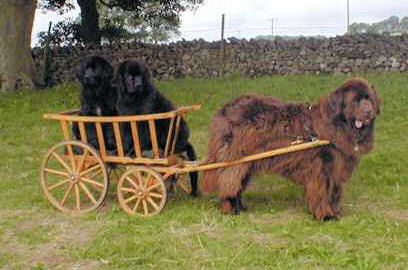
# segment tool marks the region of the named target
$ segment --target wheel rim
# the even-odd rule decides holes
[[[61,211],[66,213],[75,215],[90,212],[96,209],[102,204],[106,197],[108,190],[109,181],[106,166],[96,150],[92,147],[85,143],[77,141],[64,141],[52,147],[47,153],[41,168],[41,186],[46,197],[52,205]]]
[[[119,181],[117,190],[119,203],[126,213],[133,215],[137,215],[146,217],[155,215],[161,212],[166,202],[167,196],[167,191],[162,176],[156,172],[146,167],[135,167],[124,173]]]

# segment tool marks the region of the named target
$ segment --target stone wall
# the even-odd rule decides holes
[[[298,73],[309,74],[332,73],[346,73],[358,71],[395,71],[400,72],[408,70],[408,36],[352,35],[354,36],[342,36],[326,39],[302,38],[295,40],[258,41],[254,40],[229,40],[225,46],[225,55],[224,66],[225,74],[240,74],[244,76],[279,75]],[[184,76],[201,77],[219,76],[223,63],[220,51],[220,42],[207,42],[200,40],[194,41],[183,41],[165,45],[143,44],[129,44],[111,47],[107,46],[95,48],[57,48],[51,53],[53,58],[51,69],[53,82],[57,83],[74,80],[76,69],[81,58],[86,55],[95,54],[103,56],[111,61],[115,67],[122,59],[131,58],[142,58],[148,63],[155,79],[179,78]],[[33,49],[37,69],[41,72],[43,63],[43,52],[39,49]]]

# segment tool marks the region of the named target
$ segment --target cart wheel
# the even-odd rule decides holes
[[[76,215],[90,212],[98,208],[103,202],[107,195],[109,182],[106,166],[97,151],[92,147],[85,143],[78,141],[63,141],[52,147],[47,153],[41,168],[41,185],[46,197],[56,208],[65,213]]]
[[[133,167],[123,174],[119,181],[117,189],[119,203],[126,213],[133,215],[138,215],[146,217],[155,215],[160,213],[164,206],[167,198],[167,191],[162,176],[158,173],[149,168],[140,166],[141,167]]]

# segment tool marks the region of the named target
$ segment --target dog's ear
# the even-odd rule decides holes
[[[344,96],[345,88],[341,87],[335,91],[328,96],[326,104],[326,113],[333,119],[337,117],[339,115],[343,113],[344,105]]]

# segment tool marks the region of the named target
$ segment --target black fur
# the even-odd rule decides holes
[[[118,90],[119,95],[117,103],[117,107],[119,115],[138,115],[158,113],[171,111],[177,108],[170,101],[155,88],[151,81],[150,73],[146,66],[142,61],[131,59],[121,63],[118,68],[115,80],[118,86]],[[189,130],[187,125],[184,120],[181,120],[180,127],[175,149],[176,153],[186,152],[189,160],[196,160],[196,156],[193,146],[188,142],[189,134]],[[158,120],[155,122],[156,126],[156,130],[159,147],[162,151],[165,147],[169,126],[169,120]],[[141,145],[142,151],[148,150],[152,150],[149,128],[147,122],[138,124],[139,137]],[[125,151],[127,155],[133,155],[134,147],[129,124],[121,125]],[[193,197],[197,195],[197,180],[198,176],[196,172],[191,172],[190,177]]]
[[[91,56],[86,58],[81,62],[77,77],[81,84],[81,89],[80,98],[81,106],[79,115],[88,116],[113,116],[117,115],[116,105],[117,97],[116,89],[112,85],[113,73],[113,69],[109,62],[103,58],[98,56]],[[112,125],[108,124],[104,124],[103,127],[104,138],[107,150],[113,151],[116,147]],[[86,124],[86,130],[88,142],[97,149],[99,149],[95,126],[94,124]],[[77,124],[73,124],[72,130],[75,138],[80,140],[80,132]]]

